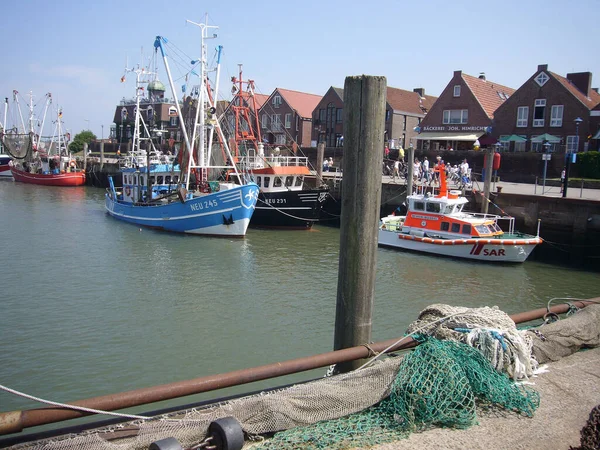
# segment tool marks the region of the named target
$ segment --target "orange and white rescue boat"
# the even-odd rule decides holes
[[[463,208],[468,201],[459,190],[447,190],[444,166],[440,170],[440,190],[438,196],[427,193],[407,196],[407,215],[392,215],[382,218],[379,226],[378,245],[447,256],[495,262],[524,262],[535,247],[544,241],[539,237],[539,228],[536,236],[521,233],[514,231],[514,217],[464,212]],[[508,221],[508,231],[503,231],[498,221]]]

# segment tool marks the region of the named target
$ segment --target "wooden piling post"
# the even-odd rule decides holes
[[[488,201],[490,195],[491,189],[490,189],[492,177],[493,164],[494,150],[491,146],[487,154],[485,171],[484,190],[484,198],[482,199],[482,203],[481,212],[487,215],[489,202]]]
[[[372,313],[375,289],[377,244],[381,196],[381,171],[383,156],[386,92],[386,78],[382,76],[367,76],[346,77],[344,89],[344,146],[343,173],[344,193],[342,199],[339,264],[334,343],[335,350],[371,343]],[[365,361],[353,361],[337,365],[338,372],[345,372],[358,368]]]
[[[323,179],[323,168],[324,154],[325,144],[320,142],[317,146],[317,163],[316,161],[317,166],[316,171],[317,169],[317,182],[323,184],[324,180]]]
[[[104,169],[103,168],[104,162],[104,143],[103,140],[100,144],[100,170]]]
[[[412,194],[414,188],[413,184],[414,178],[414,147],[410,144],[407,153],[407,177],[406,184],[407,188],[406,193],[407,196]]]
[[[84,142],[83,147],[83,171],[86,172],[87,166],[88,145],[88,143],[86,142]]]

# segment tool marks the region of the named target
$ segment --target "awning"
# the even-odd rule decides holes
[[[423,140],[434,140],[457,141],[469,141],[473,142],[483,135],[483,132],[470,134],[461,134],[457,133],[455,134],[444,132],[422,132],[416,136],[416,139]]]
[[[513,133],[513,135],[502,137],[500,139],[501,142],[518,142],[518,143],[522,142],[526,142],[527,140],[526,138],[518,135],[514,135]]]

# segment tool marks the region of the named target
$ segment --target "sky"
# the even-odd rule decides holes
[[[600,0],[580,0],[576,3],[554,0],[540,2],[508,0],[498,1],[382,0],[370,2],[351,0],[326,0],[241,2],[234,0],[213,3],[185,0],[131,2],[119,0],[64,0],[57,2],[42,0],[3,0],[1,26],[3,62],[0,71],[0,98],[8,97],[12,106],[12,90],[19,90],[21,106],[32,91],[37,112],[47,92],[52,93],[53,108],[62,107],[64,127],[73,135],[89,128],[99,138],[108,136],[116,107],[122,98],[134,98],[135,76],[130,74],[121,82],[126,65],[132,68],[150,61],[155,35],[165,36],[177,51],[194,59],[200,57],[200,30],[185,21],[203,22],[207,14],[209,25],[218,25],[217,38],[208,42],[209,57],[216,45],[223,45],[220,98],[230,99],[231,77],[237,75],[239,62],[243,64],[244,77],[255,80],[257,92],[269,95],[276,87],[322,95],[332,86],[343,88],[346,76],[365,75],[386,76],[388,86],[409,90],[422,86],[426,94],[439,96],[457,69],[476,77],[483,71],[488,80],[517,89],[535,72],[539,64],[548,64],[549,70],[564,76],[572,72],[593,72],[592,87],[600,86],[599,38],[596,20],[600,12]],[[166,73],[160,63],[157,68],[160,79],[168,86]],[[173,98],[168,87],[166,96]],[[2,108],[0,121],[5,122]]]

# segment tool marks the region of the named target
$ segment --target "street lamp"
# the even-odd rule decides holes
[[[565,170],[564,184],[563,189],[563,193],[562,197],[565,198],[567,195],[568,181],[572,156],[572,146],[571,149],[567,149],[567,156]],[[584,121],[578,116],[574,121],[576,128],[575,153],[579,150],[579,125]]]
[[[547,171],[547,165],[548,161],[550,158],[550,154],[549,152],[551,145],[548,140],[544,140],[542,146],[544,150],[543,158],[544,160],[543,182],[543,186],[542,195],[544,195],[545,191],[545,186]]]
[[[103,140],[103,130],[104,126],[102,123],[101,128],[101,140]]]

